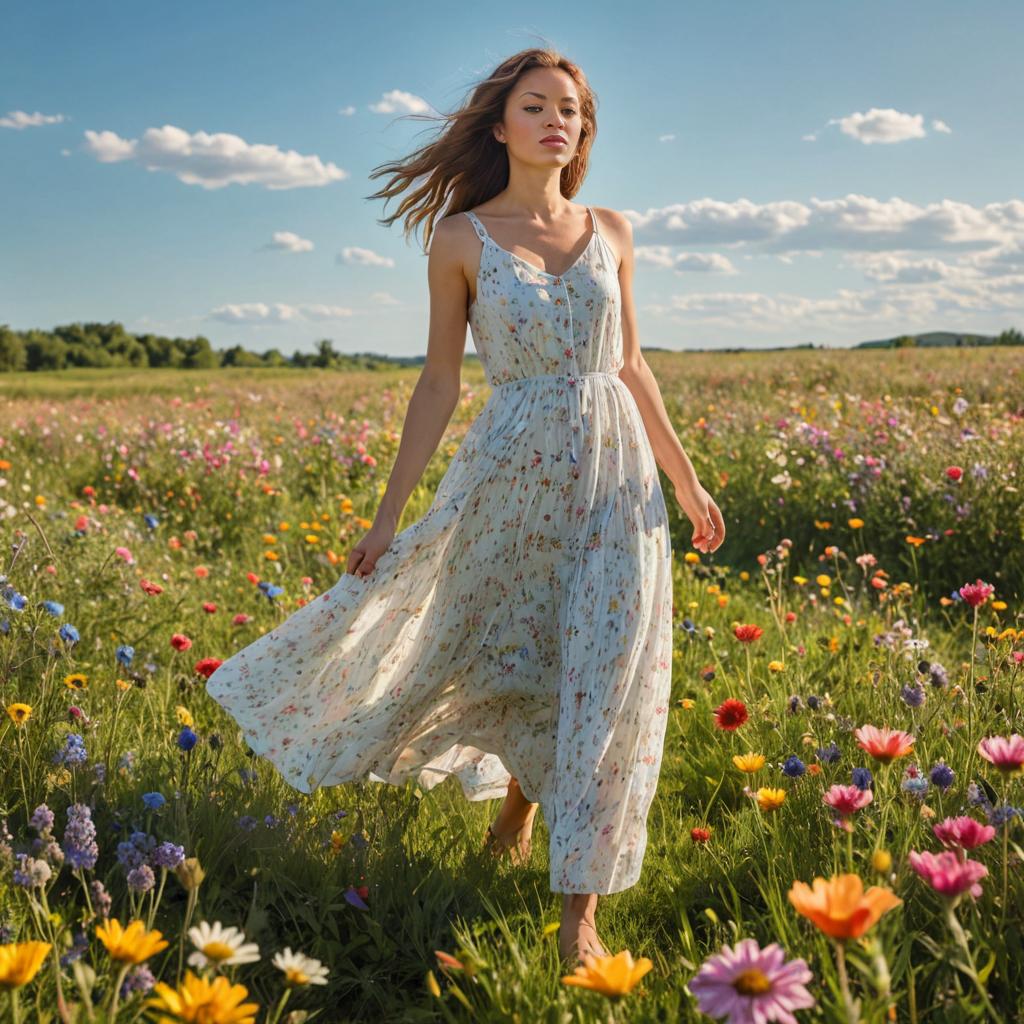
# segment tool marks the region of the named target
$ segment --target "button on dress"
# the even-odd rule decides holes
[[[588,206],[593,231],[586,249],[564,274],[550,274],[496,244],[473,212],[466,213],[483,245],[469,325],[491,392],[449,464],[426,514],[396,534],[368,577],[344,573],[334,586],[222,663],[206,682],[207,692],[235,719],[252,750],[268,759],[292,787],[304,793],[346,781],[416,782],[427,790],[451,775],[470,801],[502,797],[513,775],[530,801],[539,801],[548,832],[551,891],[610,894],[637,883],[647,843],[647,817],[660,772],[671,681],[672,558],[667,512],[654,457],[638,407],[618,372],[623,362],[620,294],[615,257]]]

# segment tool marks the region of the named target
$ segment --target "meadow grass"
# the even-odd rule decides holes
[[[261,1020],[384,1021],[705,1021],[686,985],[709,957],[747,937],[806,960],[817,1005],[798,1019],[850,1021],[854,999],[864,1020],[1022,1020],[1020,779],[979,754],[980,739],[1021,733],[1024,571],[1022,350],[648,354],[676,431],[727,520],[727,543],[712,557],[689,551],[690,528],[663,477],[673,533],[675,646],[670,720],[641,883],[601,901],[597,918],[605,946],[651,959],[652,970],[620,1000],[560,983],[557,896],[548,890],[546,825],[539,814],[529,866],[494,863],[479,850],[496,802],[467,802],[453,780],[428,791],[364,781],[300,795],[246,748],[236,727],[203,692],[209,668],[336,583],[349,549],[368,526],[393,461],[415,373],[257,371],[24,374],[0,380],[6,414],[0,437],[0,511],[6,555],[0,621],[0,700],[7,711],[0,725],[0,943],[51,942],[37,973],[23,985],[0,954],[0,1012],[28,1020],[93,1019],[141,1020],[154,978],[175,987],[193,947],[185,932],[202,920],[236,926],[259,947],[261,960],[218,971],[245,988]],[[786,895],[793,883],[852,872],[903,900],[842,951],[797,911]],[[993,825],[993,838],[963,855],[987,867],[978,898],[946,899],[910,866],[910,852],[942,849],[931,826],[956,815]],[[460,438],[489,393],[478,364],[467,363],[459,409],[403,515],[400,530],[424,513]],[[160,930],[168,947],[121,971],[95,931],[106,913]],[[853,768],[870,768],[872,801],[838,828],[822,794],[852,780]],[[907,731],[914,747],[886,766],[860,747],[853,730],[868,724]],[[327,984],[287,987],[270,957],[289,946],[328,968]],[[83,837],[67,826],[69,806],[85,806],[96,830],[96,864],[81,868]],[[748,718],[735,729],[719,728],[714,711],[727,699],[742,701]],[[973,608],[959,589],[979,578],[995,587]],[[733,755],[764,754],[757,773],[740,772]],[[783,790],[778,809],[761,809],[758,788]],[[756,623],[764,633],[741,641],[735,625]],[[219,1002],[209,1020],[240,1020]],[[463,965],[443,966],[436,949]]]

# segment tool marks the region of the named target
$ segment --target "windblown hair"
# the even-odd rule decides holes
[[[424,220],[424,247],[428,246],[435,220],[478,206],[508,186],[509,168],[506,146],[495,139],[492,128],[503,119],[507,98],[522,75],[533,68],[562,68],[577,85],[582,128],[579,142],[570,162],[561,171],[560,190],[567,199],[577,194],[585,177],[596,132],[596,99],[578,65],[549,48],[527,48],[507,58],[485,79],[479,82],[461,108],[448,115],[413,114],[408,117],[441,121],[448,126],[438,128],[438,138],[404,158],[380,165],[371,172],[370,179],[391,173],[390,182],[367,198],[390,198],[406,191],[416,180],[422,180],[400,203],[395,213],[377,221],[387,227],[404,215],[406,238]]]

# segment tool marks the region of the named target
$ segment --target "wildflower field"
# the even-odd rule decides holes
[[[676,635],[669,728],[641,883],[600,901],[596,921],[611,956],[567,974],[556,948],[560,898],[548,890],[545,822],[539,815],[529,865],[494,862],[479,848],[498,803],[467,802],[453,780],[428,791],[366,782],[299,794],[247,750],[235,726],[205,694],[204,682],[222,660],[334,585],[373,515],[395,455],[415,370],[355,374],[279,371],[41,373],[0,377],[0,981],[0,1021],[481,1021],[555,1024],[596,1021],[1024,1021],[1024,715],[1024,348],[648,355],[680,439],[727,519],[727,542],[710,557],[689,548],[691,530],[662,478],[673,524]],[[489,393],[478,363],[467,361],[459,408],[399,527],[423,515],[459,439]]]

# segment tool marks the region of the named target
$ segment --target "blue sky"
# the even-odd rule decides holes
[[[9,5],[0,83],[0,321],[22,330],[79,321],[122,321],[130,331],[208,337],[216,348],[307,350],[328,336],[340,352],[425,353],[429,306],[425,258],[416,240],[376,224],[384,205],[362,198],[380,186],[367,172],[426,141],[428,122],[395,118],[417,109],[451,110],[504,56],[531,45],[553,45],[581,64],[598,96],[598,132],[588,177],[575,201],[621,210],[633,219],[637,261],[634,288],[641,344],[675,349],[820,344],[840,346],[906,332],[956,330],[989,333],[1024,324],[1024,78],[1019,72],[1024,4],[1007,2],[736,2],[515,4],[270,2],[63,3]]]

